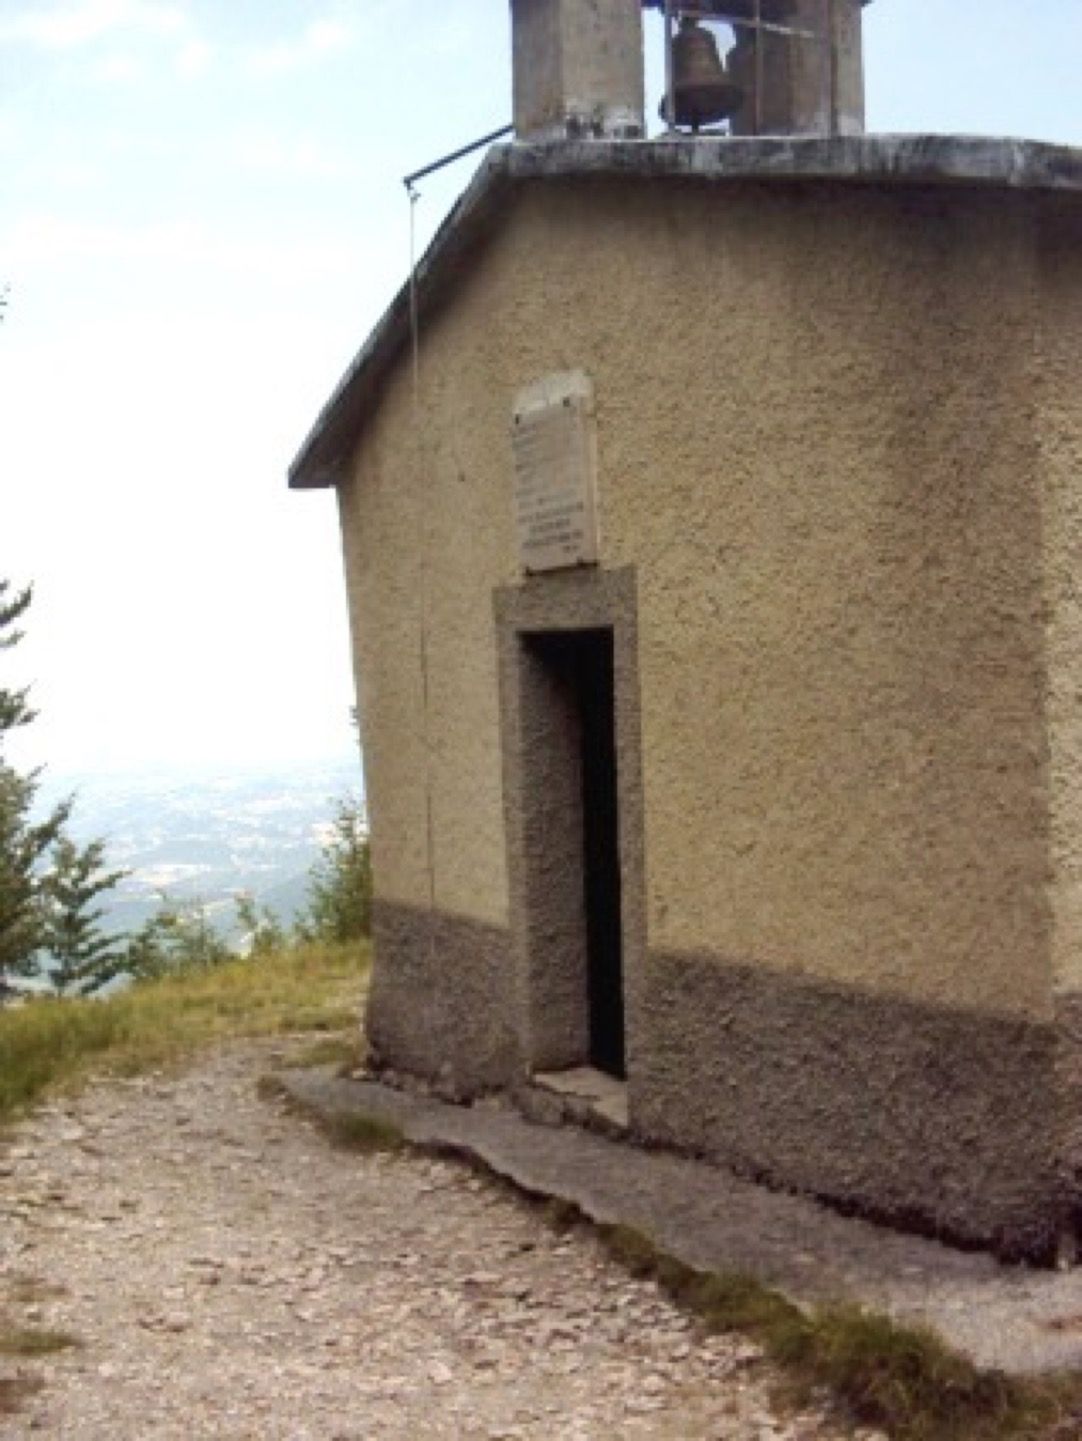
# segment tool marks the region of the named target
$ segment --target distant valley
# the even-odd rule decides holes
[[[156,908],[162,891],[176,899],[204,901],[221,932],[235,933],[235,899],[245,891],[289,924],[304,901],[309,869],[317,858],[338,800],[361,794],[361,765],[357,758],[306,763],[271,769],[224,769],[187,774],[141,773],[43,777],[40,795],[43,805],[73,792],[77,799],[69,830],[80,843],[100,837],[106,841],[110,867],[132,872],[104,902],[106,926],[117,931],[136,929]]]

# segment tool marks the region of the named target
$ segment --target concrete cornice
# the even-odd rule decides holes
[[[833,138],[683,138],[646,141],[565,141],[534,144],[520,142],[493,147],[440,229],[417,268],[418,307],[423,315],[462,271],[470,253],[488,232],[508,191],[528,183],[575,178],[626,178],[640,183],[676,179],[718,184],[746,181],[768,184],[816,182],[889,186],[934,186],[1077,193],[1082,204],[1082,149],[1022,140],[944,135],[877,135]],[[289,470],[289,485],[297,489],[336,485],[343,477],[381,378],[409,340],[409,284],[402,287],[329,398]]]

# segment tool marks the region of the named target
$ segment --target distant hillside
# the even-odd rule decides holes
[[[46,775],[41,790],[42,804],[74,791],[77,798],[70,830],[80,842],[101,836],[107,841],[109,864],[132,871],[109,900],[106,921],[115,930],[134,929],[155,909],[161,890],[178,899],[198,897],[209,904],[223,931],[232,932],[235,896],[247,891],[288,924],[304,901],[308,871],[317,857],[337,799],[361,792],[360,760],[342,760],[269,770],[238,770],[175,774]]]

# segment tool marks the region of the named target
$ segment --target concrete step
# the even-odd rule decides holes
[[[577,1067],[561,1071],[534,1073],[527,1083],[516,1089],[515,1101],[525,1116],[538,1123],[554,1125],[573,1124],[616,1138],[626,1135],[628,1128],[627,1082],[590,1067]]]

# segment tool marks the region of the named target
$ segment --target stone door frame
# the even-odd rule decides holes
[[[609,629],[613,643],[626,1057],[629,1097],[633,1097],[645,959],[644,830],[636,575],[632,566],[610,571],[585,567],[527,578],[521,585],[498,588],[493,594],[498,663],[510,923],[516,1021],[523,1064],[527,1074],[588,1064],[589,1046],[585,984],[585,951],[576,938],[571,914],[576,896],[582,904],[582,864],[574,853],[561,849],[559,777],[548,776],[558,794],[546,793],[545,747],[560,747],[560,719],[546,712],[542,678],[524,640],[534,634]]]

